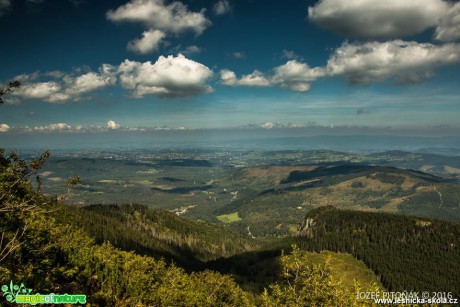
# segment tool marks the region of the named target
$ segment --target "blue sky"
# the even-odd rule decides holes
[[[0,0],[0,33],[2,40],[0,51],[0,83],[5,85],[9,80],[19,80],[23,83],[20,89],[6,97],[0,113],[0,139],[10,133],[31,135],[119,131],[213,129],[307,129],[314,127],[345,129],[356,134],[369,130],[423,132],[431,129],[440,135],[460,135],[460,3],[439,0],[385,1],[370,0],[276,1],[239,1],[233,0],[205,1],[128,0],[118,1],[53,0]]]

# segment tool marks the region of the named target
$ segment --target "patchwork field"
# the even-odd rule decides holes
[[[235,212],[233,213],[222,215],[217,216],[217,219],[223,223],[230,223],[238,221],[242,220],[241,219],[238,215],[238,212]]]

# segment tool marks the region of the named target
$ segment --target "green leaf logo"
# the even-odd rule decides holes
[[[12,279],[9,284],[9,286],[5,284],[1,287],[3,294],[8,302],[12,303],[16,302],[16,296],[19,294],[30,294],[32,291],[32,289],[28,288],[27,289],[23,282],[19,285],[17,285],[13,284]]]

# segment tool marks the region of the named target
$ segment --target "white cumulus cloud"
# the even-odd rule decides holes
[[[440,45],[410,41],[394,40],[383,42],[359,42],[351,43],[345,42],[332,53],[324,67],[311,67],[307,64],[296,60],[291,60],[282,65],[276,67],[267,75],[257,70],[240,78],[232,71],[224,68],[220,72],[221,84],[228,86],[277,86],[295,91],[304,92],[308,91],[312,82],[320,78],[337,76],[343,77],[351,84],[367,85],[372,83],[390,81],[399,84],[406,84],[423,82],[433,77],[436,70],[444,66],[460,64],[460,44],[454,43],[447,43]]]
[[[308,91],[310,88],[309,82],[316,80],[316,79],[325,75],[325,70],[322,68],[310,68],[307,64],[299,62],[295,60],[291,60],[285,64],[274,68],[272,75],[266,75],[258,70],[254,70],[251,74],[245,75],[238,79],[238,78],[234,72],[227,69],[222,69],[220,72],[221,84],[229,86],[257,86],[261,87],[270,86],[277,86],[290,89],[290,90],[304,92]]]
[[[21,75],[14,78],[22,82],[21,87],[13,93],[16,97],[26,99],[37,99],[52,103],[64,103],[70,101],[77,101],[81,99],[83,95],[115,84],[117,80],[114,67],[108,64],[104,64],[99,68],[99,72],[89,72],[80,75],[59,73],[47,73],[41,74],[37,72],[27,75]],[[36,81],[42,78],[52,79],[48,81]]]
[[[30,128],[27,126],[23,127],[22,129],[26,131],[47,132],[77,132],[81,130],[82,130],[82,126],[79,125],[73,126],[66,123],[54,123],[56,124],[52,124],[41,126],[36,126],[32,128]]]
[[[222,84],[229,86],[234,86],[238,85],[238,80],[235,73],[234,72],[227,69],[222,69],[220,72],[220,76]]]
[[[142,37],[140,39],[136,39],[128,43],[128,50],[130,50],[141,54],[145,54],[153,52],[158,50],[163,40],[166,35],[163,31],[157,30],[152,30],[152,29],[142,33]]]
[[[107,123],[107,128],[112,130],[119,129],[120,127],[120,125],[114,121],[113,120],[109,120]]]
[[[291,60],[285,64],[274,68],[274,74],[272,78],[272,83],[284,87],[291,89],[291,90],[304,92],[309,90],[310,88],[309,82],[316,80],[316,79],[325,75],[325,72],[323,68],[315,67],[317,68],[310,68],[307,64],[299,62],[295,60]]]
[[[328,75],[332,76],[343,75],[350,83],[357,84],[367,84],[386,80],[393,77],[397,83],[411,83],[424,81],[434,75],[434,69],[444,66],[460,62],[460,45],[456,44],[446,44],[440,46],[428,43],[407,42],[399,40],[384,42],[354,43],[345,43],[335,51],[328,61],[326,69]]]
[[[437,40],[444,41],[454,41],[460,39],[460,2],[458,2],[451,7],[446,15],[442,17],[437,28],[436,27],[435,37]]]
[[[254,70],[251,74],[245,75],[244,74],[238,82],[239,85],[246,86],[268,86],[270,85],[270,81],[265,77],[263,73],[257,70]]]
[[[402,36],[415,34],[423,31],[428,28],[436,26],[442,16],[446,15],[451,5],[447,2],[442,0],[388,0],[384,1],[366,0],[322,0],[308,9],[308,15],[309,19],[321,27],[326,28],[345,35],[363,38],[399,38]]]
[[[70,87],[66,90],[70,94],[80,94],[90,92],[108,86],[114,85],[116,81],[116,77],[114,74],[114,67],[105,63],[101,68],[99,73],[91,72],[81,75],[75,78],[71,78]]]
[[[212,24],[204,15],[204,9],[199,12],[193,12],[189,11],[187,6],[177,0],[167,5],[161,0],[132,0],[126,4],[117,8],[118,9],[108,11],[106,15],[109,20],[117,22],[123,21],[140,22],[144,24],[150,29],[158,29],[168,33],[178,34],[187,31],[193,31],[198,35],[202,34],[205,29]]]
[[[57,123],[55,124],[51,124],[48,126],[49,130],[71,130],[72,128],[73,127],[65,123]]]
[[[7,132],[10,130],[10,126],[8,124],[2,123],[4,124],[0,124],[0,133]]]
[[[205,83],[213,76],[213,72],[209,68],[202,64],[187,58],[181,54],[175,57],[171,55],[167,57],[160,56],[157,61],[153,64],[149,61],[142,63],[134,61],[126,60],[119,66],[118,70],[122,87],[131,91],[133,96],[139,98],[151,94],[166,97],[186,97],[211,92],[212,88]]]
[[[220,72],[221,83],[227,86],[241,86],[260,87],[271,86],[270,82],[262,72],[255,70],[250,74],[243,75],[239,80],[234,72],[227,69],[222,69]]]
[[[50,98],[57,94],[61,89],[61,85],[56,82],[51,81],[47,82],[43,82],[29,83],[23,84],[19,89],[14,92],[14,94],[24,98],[37,99],[41,99],[45,100]]]
[[[433,77],[437,69],[444,66],[460,64],[460,44],[452,43],[446,43],[442,45],[437,45],[429,43],[420,43],[412,41],[393,40],[384,42],[366,42],[344,43],[332,53],[324,67],[311,67],[307,64],[295,60],[291,60],[282,65],[276,67],[268,74],[264,74],[257,70],[250,74],[238,78],[235,72],[223,68],[220,72],[221,84],[229,86],[277,86],[300,92],[306,92],[310,90],[310,83],[320,78],[337,76],[343,77],[351,84],[367,85],[372,83],[390,81],[397,84],[407,84],[423,82]]]
[[[276,123],[271,122],[267,122],[262,124],[261,123],[260,127],[266,129],[272,129],[272,128],[276,127]]]
[[[168,4],[163,0],[132,0],[126,4],[119,7],[115,10],[109,10],[106,14],[107,19],[116,22],[125,22],[123,21],[142,23],[147,29],[140,38],[133,40],[128,43],[128,50],[143,54],[151,53],[159,50],[160,46],[164,39],[170,35],[177,35],[186,32],[191,32],[200,35],[211,25],[211,21],[206,18],[204,9],[198,12],[189,11],[187,6],[179,1],[174,1]]]

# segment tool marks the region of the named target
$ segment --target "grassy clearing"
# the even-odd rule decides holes
[[[332,252],[328,251],[324,251],[320,253],[305,253],[306,258],[313,263],[318,264],[322,263],[323,264],[328,260],[332,276],[342,282],[347,287],[353,288],[354,284],[354,280],[356,280],[364,287],[363,291],[368,290],[365,288],[375,282],[383,290],[384,290],[383,286],[378,282],[377,277],[363,262],[358,260],[349,254]]]
[[[241,219],[238,215],[238,212],[233,212],[235,213],[221,215],[217,216],[217,219],[222,222],[225,223],[230,223],[238,221],[242,220]]]

